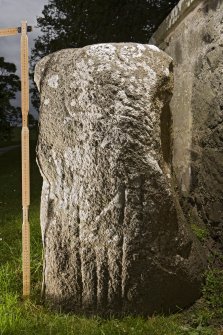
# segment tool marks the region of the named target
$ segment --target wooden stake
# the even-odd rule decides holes
[[[21,138],[22,144],[22,196],[23,216],[22,239],[22,249],[23,271],[23,296],[27,298],[30,294],[30,233],[29,220],[28,213],[29,215],[30,195],[30,182],[29,151],[29,134],[28,123],[29,101],[29,83],[28,60],[28,46],[27,25],[27,21],[22,21],[21,28],[21,83],[22,121],[22,134]]]
[[[27,31],[31,31],[32,27],[27,27],[27,22],[22,20],[21,27],[17,28],[10,28],[0,29],[0,36],[11,36],[16,34],[21,33],[21,87],[22,109],[22,131],[21,135],[22,153],[22,201],[23,213],[22,236],[22,251],[23,285],[23,297],[29,297],[30,293],[30,235],[29,216],[30,194],[30,183],[29,140],[28,116],[29,108],[29,79],[28,56],[28,40]]]

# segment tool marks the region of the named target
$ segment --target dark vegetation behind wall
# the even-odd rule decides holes
[[[43,34],[36,39],[34,50],[32,50],[32,65],[33,69],[39,59],[48,54],[64,48],[75,48],[97,43],[114,42],[131,42],[148,43],[152,34],[172,9],[179,1],[179,0],[116,0],[49,0],[48,4],[43,7],[42,16],[37,18],[38,24]],[[39,99],[36,87],[34,87],[32,101],[37,110],[39,106]]]

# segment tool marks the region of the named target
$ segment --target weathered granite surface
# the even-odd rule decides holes
[[[189,14],[181,17],[178,15],[176,21],[178,26],[173,26],[166,32],[163,24],[154,35],[152,40],[174,59],[174,87],[173,98],[171,102],[171,112],[173,116],[173,166],[181,193],[187,203],[186,211],[191,208],[190,212],[194,214],[193,223],[202,223],[209,230],[211,236],[222,249],[223,243],[223,136],[223,96],[222,92],[223,76],[223,0],[194,0],[191,7],[189,0],[181,0],[166,22],[170,22],[176,12],[180,12],[180,5],[188,3]]]
[[[68,49],[59,51],[44,58],[36,65],[35,78],[41,97],[40,129],[37,152],[39,165],[43,179],[43,185],[41,203],[41,218],[42,234],[45,253],[44,266],[43,292],[47,300],[64,310],[84,313],[121,315],[127,313],[148,315],[157,312],[168,312],[190,305],[200,296],[201,276],[205,263],[200,246],[194,239],[184,218],[175,193],[171,176],[171,118],[169,106],[173,86],[172,65],[171,58],[154,46],[128,43],[121,44],[101,44],[89,46],[79,49]]]

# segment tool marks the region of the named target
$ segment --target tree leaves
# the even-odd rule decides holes
[[[20,108],[16,107],[11,104],[11,100],[15,99],[17,91],[20,91],[20,82],[19,78],[16,74],[15,76],[16,68],[15,64],[11,63],[5,62],[3,57],[0,57],[0,140],[8,140],[10,133],[10,123],[17,121],[20,116]]]
[[[177,4],[179,0],[116,0],[49,0],[48,4],[44,6],[41,16],[37,18],[38,26],[43,33],[36,40],[31,59],[33,68],[39,59],[48,54],[64,48],[71,48],[82,47],[90,44],[110,42],[131,42],[148,43],[151,36],[157,27],[168,14],[173,7]],[[32,101],[34,106],[38,109],[38,94],[34,87]]]

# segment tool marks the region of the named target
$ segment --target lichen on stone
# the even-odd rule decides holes
[[[122,315],[127,314],[151,315],[155,312],[174,311],[189,305],[199,297],[204,260],[199,246],[190,232],[179,204],[171,174],[171,162],[165,151],[166,145],[164,134],[172,130],[166,126],[171,123],[167,107],[171,98],[173,81],[172,60],[168,55],[152,46],[133,43],[109,43],[90,46],[79,49],[62,50],[49,56],[37,65],[35,77],[42,96],[50,100],[50,105],[41,104],[40,119],[40,131],[37,151],[39,164],[44,181],[41,202],[41,222],[45,253],[44,280],[44,297],[62,309],[81,313]],[[164,114],[167,123],[160,122]]]

